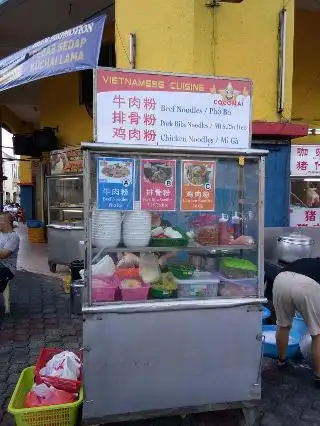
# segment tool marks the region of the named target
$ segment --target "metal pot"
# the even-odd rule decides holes
[[[290,263],[302,258],[307,258],[311,257],[314,241],[310,236],[304,235],[300,233],[291,233],[290,235],[278,237],[277,242],[277,252],[278,260],[282,261],[286,263]]]

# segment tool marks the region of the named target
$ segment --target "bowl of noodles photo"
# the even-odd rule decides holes
[[[204,164],[191,164],[186,166],[185,171],[185,183],[190,184],[194,186],[205,186],[210,183],[210,179],[212,178],[212,167],[208,166]]]
[[[130,177],[131,175],[131,169],[130,164],[123,162],[115,162],[113,163],[109,162],[107,163],[101,167],[100,172],[103,178],[117,179],[122,180]]]
[[[143,167],[143,172],[145,180],[146,180],[152,183],[157,183],[166,184],[167,181],[171,181],[172,179],[173,173],[172,166],[169,165],[165,163],[159,162],[146,162]]]

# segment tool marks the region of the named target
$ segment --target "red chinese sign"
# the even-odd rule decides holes
[[[143,210],[156,211],[173,211],[176,207],[176,160],[152,159],[142,159],[141,162],[141,207]]]
[[[290,226],[295,227],[320,227],[320,208],[309,208],[311,209],[300,207],[290,208]]]
[[[291,176],[320,176],[320,146],[310,145],[291,145]]]
[[[179,146],[234,148],[248,148],[250,140],[251,112],[251,96],[252,84],[250,80],[243,79],[170,75],[166,74],[122,71],[114,71],[98,68],[96,72],[96,96],[95,126],[97,130],[96,142],[111,144]]]

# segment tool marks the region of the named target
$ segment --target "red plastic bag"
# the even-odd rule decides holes
[[[59,405],[74,402],[76,398],[75,399],[75,395],[62,390],[55,389],[53,386],[48,386],[44,384],[39,385],[34,385],[30,392],[26,395],[25,402],[25,408],[31,408],[44,406],[55,405]]]

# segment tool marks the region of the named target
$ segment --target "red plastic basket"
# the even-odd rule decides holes
[[[40,371],[53,356],[65,350],[61,349],[42,348],[39,355],[35,368],[35,380],[37,384],[45,383],[53,386],[57,389],[64,390],[68,392],[75,393],[79,392],[82,382],[82,370],[81,368],[79,380],[64,379],[55,377],[45,376],[40,376]],[[73,352],[82,360],[82,354],[79,352]]]

